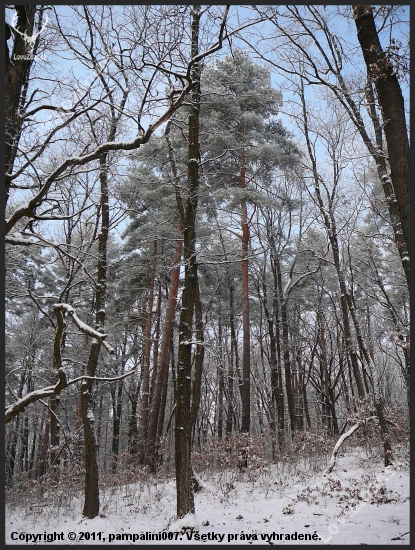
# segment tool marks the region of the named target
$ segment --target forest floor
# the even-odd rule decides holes
[[[293,463],[281,463],[257,467],[245,472],[225,470],[214,474],[210,472],[199,473],[205,489],[195,495],[196,515],[174,524],[176,501],[174,479],[164,480],[149,475],[137,483],[100,488],[101,513],[96,519],[89,520],[82,517],[82,495],[63,495],[59,486],[47,488],[40,501],[21,504],[6,501],[6,544],[47,544],[47,536],[52,544],[181,544],[220,545],[243,544],[390,544],[409,545],[409,454],[407,450],[390,467],[384,468],[380,455],[362,448],[345,447],[332,474],[323,474],[324,464],[318,464],[309,459],[298,459]],[[177,531],[186,523],[195,527],[195,531]]]

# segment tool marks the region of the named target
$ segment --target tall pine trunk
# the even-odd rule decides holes
[[[181,235],[183,228],[181,220],[179,226],[179,235],[177,239],[170,284],[165,316],[161,339],[156,378],[153,377],[153,392],[147,442],[146,462],[155,472],[157,460],[158,433],[160,433],[164,419],[165,401],[162,405],[163,387],[168,376],[170,352],[170,346],[171,330],[176,310],[180,270],[180,262],[182,254],[182,242]]]

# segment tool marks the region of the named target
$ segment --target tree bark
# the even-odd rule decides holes
[[[128,419],[128,450],[129,454],[134,455],[138,455],[138,435],[137,414],[138,398],[139,388],[133,387],[132,395],[129,396],[130,400],[131,406]],[[138,386],[140,385],[138,382]]]
[[[154,343],[153,358],[153,372],[151,384],[150,395],[150,399],[152,400],[154,393],[155,382],[157,377],[159,352],[160,337],[161,321],[161,315],[162,293],[162,285],[159,279],[158,286],[157,306],[156,311],[156,323]]]
[[[241,433],[250,433],[250,372],[251,368],[250,361],[250,331],[249,308],[249,278],[248,274],[249,266],[249,259],[248,261],[250,235],[248,222],[247,207],[245,199],[241,206],[242,247],[242,314],[243,336],[242,371],[242,412]],[[246,171],[244,150],[242,149],[241,159],[240,186],[242,189],[246,189]]]
[[[375,86],[384,124],[384,131],[388,152],[388,160],[390,168],[390,174],[396,199],[400,221],[409,257],[410,251],[410,155],[409,142],[406,122],[404,101],[398,78],[390,58],[382,49],[375,23],[373,13],[373,6],[361,5],[353,5],[353,12],[359,41],[368,72]]]
[[[263,290],[263,304],[265,316],[267,321],[269,338],[270,338],[269,362],[271,383],[271,400],[274,400],[277,409],[278,425],[278,438],[280,449],[284,438],[284,425],[281,426],[281,391],[283,396],[282,387],[279,386],[279,366],[277,358],[277,345],[274,327],[274,322],[269,310],[267,302],[267,293],[265,277],[265,273],[264,271],[262,284]],[[274,417],[273,408],[271,408],[270,413],[271,417]],[[282,410],[282,419],[284,414]],[[273,425],[275,424],[273,419]]]
[[[157,258],[157,240],[154,240],[153,247],[153,259],[150,280],[150,287],[147,308],[147,314],[144,339],[143,361],[142,365],[143,373],[141,387],[141,402],[139,424],[140,443],[139,458],[141,464],[145,464],[145,454],[147,445],[148,429],[149,406],[150,388],[150,362],[151,340],[152,315],[153,311],[154,289]]]
[[[173,260],[173,267],[171,278],[164,322],[161,339],[156,379],[153,381],[154,386],[149,424],[146,458],[146,463],[155,471],[157,459],[157,435],[161,430],[164,418],[164,412],[165,406],[162,406],[163,383],[167,380],[169,367],[170,349],[170,334],[176,310],[180,270],[180,262],[182,254],[182,242],[181,235],[183,231],[183,226],[181,220],[179,223],[179,235],[176,242],[176,247]]]
[[[276,363],[277,369],[275,373],[275,386],[276,388],[275,397],[277,409],[278,435],[279,448],[282,450],[285,438],[285,416],[284,397],[282,373],[281,352],[281,320],[279,302],[279,280],[276,265],[277,258],[274,239],[270,234],[267,238],[270,240],[271,252],[271,267],[274,279],[273,300],[273,317],[275,321],[276,358]],[[269,231],[268,226],[266,231]]]
[[[326,426],[329,433],[331,432],[330,398],[330,382],[329,378],[328,365],[326,343],[322,310],[321,309],[321,303],[319,303],[317,315],[319,324],[319,334],[320,338],[321,354],[322,363],[324,379],[323,386],[324,390],[323,393],[325,404],[324,402],[326,413]]]
[[[5,169],[6,205],[8,201],[11,181],[8,175],[12,174],[23,122],[20,110],[24,106],[30,71],[34,58],[28,54],[27,44],[22,36],[12,30],[6,22],[5,96]],[[29,36],[33,34],[37,5],[32,5],[14,6],[17,14],[17,26],[19,31]],[[14,43],[12,52],[9,54],[7,39],[14,33]]]
[[[220,300],[219,298],[218,309],[218,349],[219,361],[217,369],[218,390],[217,417],[217,435],[219,440],[221,440],[223,436],[223,416],[224,378],[224,371],[223,348],[222,320],[222,316],[221,309]]]
[[[90,379],[83,379],[81,386],[81,396],[82,418],[84,426],[85,461],[85,497],[83,515],[91,520],[99,514],[98,457],[98,445],[93,407],[93,398],[92,391],[94,382]],[[104,332],[105,316],[106,282],[107,268],[107,245],[109,229],[108,178],[108,169],[107,164],[108,156],[105,152],[100,158],[100,172],[101,194],[100,200],[101,214],[101,228],[98,237],[98,250],[97,283],[95,298],[95,319],[97,331]],[[95,377],[101,345],[101,340],[93,338],[85,371],[86,376]]]
[[[232,426],[234,422],[234,417],[235,413],[234,408],[234,385],[235,373],[239,374],[239,357],[236,334],[235,323],[234,298],[234,287],[230,277],[228,277],[229,289],[229,305],[230,309],[229,313],[230,333],[231,343],[230,358],[228,376],[228,403],[226,427],[226,435],[232,435]]]
[[[199,164],[199,120],[200,98],[200,73],[199,64],[195,63],[192,69],[191,78],[198,83],[191,96],[191,105],[188,123],[188,195],[184,219],[184,243],[183,247],[185,266],[185,273],[182,303],[179,325],[179,343],[177,373],[176,409],[175,426],[175,457],[177,504],[177,517],[181,518],[195,511],[191,459],[191,430],[192,426],[190,413],[191,403],[192,338],[193,316],[197,293],[196,235],[195,228],[198,194]],[[191,56],[193,60],[199,54],[199,32],[200,6],[194,5],[192,14],[192,39]]]
[[[111,391],[113,406],[113,426],[112,449],[112,456],[111,471],[115,474],[117,470],[119,459],[119,451],[120,433],[122,410],[122,401],[123,387],[123,383],[120,379],[116,384],[118,384],[118,389],[114,388]],[[121,374],[123,373],[124,369],[124,365],[122,365]],[[118,375],[118,371],[116,374]]]
[[[164,373],[162,384],[162,390],[160,407],[157,428],[157,441],[156,454],[158,460],[158,447],[163,436],[164,420],[165,417],[168,389],[169,372],[171,369],[173,384],[173,399],[175,403],[176,386],[174,360],[174,327],[172,326],[170,330]]]
[[[195,331],[196,347],[194,361],[194,374],[192,388],[192,398],[190,414],[191,433],[193,433],[196,425],[196,422],[199,409],[201,394],[201,388],[204,359],[204,334],[203,315],[199,283],[196,270],[196,294],[194,310],[195,308]]]
[[[60,423],[58,419],[58,409],[60,401],[60,395],[56,395],[51,398],[50,403],[50,441],[51,449],[50,456],[51,466],[56,473],[59,465],[59,455],[60,433]]]
[[[384,449],[384,461],[385,467],[392,464],[392,451],[389,433],[389,429],[386,417],[384,402],[381,392],[380,384],[377,369],[368,351],[363,338],[352,298],[348,291],[346,294],[347,303],[353,322],[359,347],[363,355],[369,369],[371,375],[373,388],[373,398],[375,407],[379,421]]]
[[[297,428],[294,411],[294,401],[292,388],[291,371],[291,363],[289,351],[289,337],[287,311],[287,305],[285,297],[283,296],[282,277],[280,262],[279,258],[276,255],[275,260],[276,273],[278,281],[279,303],[281,317],[282,333],[282,351],[284,367],[285,383],[290,421],[291,435],[294,436],[294,433]]]

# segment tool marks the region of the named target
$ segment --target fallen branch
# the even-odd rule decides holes
[[[376,415],[366,419],[362,422],[359,422],[355,424],[345,433],[340,437],[335,446],[333,450],[330,462],[328,466],[324,471],[324,473],[331,473],[336,463],[338,454],[340,447],[346,439],[350,437],[357,429],[363,425],[368,421],[372,421],[377,419]]]

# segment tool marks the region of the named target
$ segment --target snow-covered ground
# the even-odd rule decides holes
[[[195,495],[196,515],[175,523],[175,480],[162,481],[152,477],[139,483],[109,488],[101,491],[101,515],[93,520],[81,518],[82,500],[81,495],[58,507],[59,487],[51,488],[49,493],[45,493],[41,503],[28,503],[25,508],[6,503],[6,544],[54,544],[220,544],[392,544],[409,545],[409,465],[407,460],[396,460],[393,467],[384,468],[380,459],[369,458],[363,449],[347,448],[340,456],[332,474],[315,473],[308,462],[299,460],[296,464],[278,464],[263,468],[257,474],[226,471],[211,476],[200,474],[205,486],[203,491]],[[180,531],[184,524],[195,527],[194,531]]]

